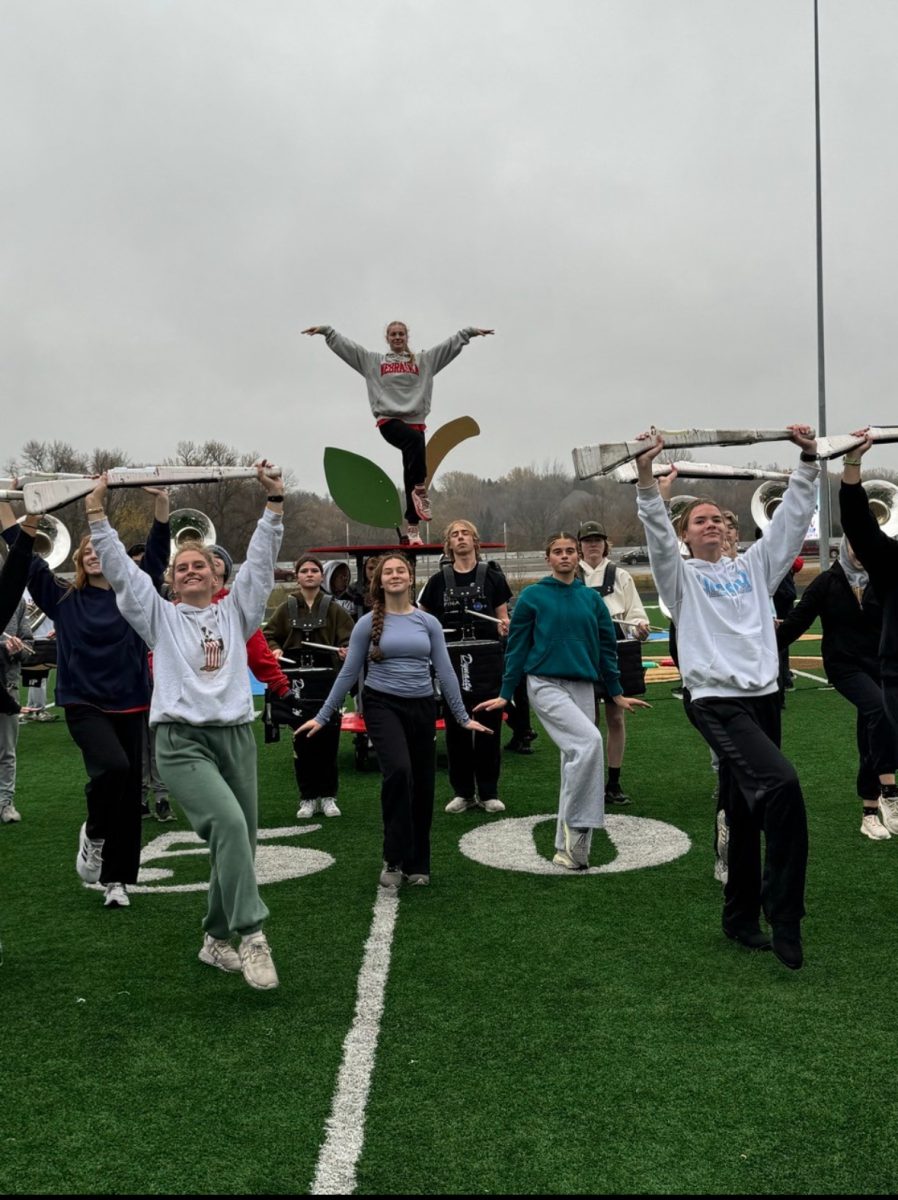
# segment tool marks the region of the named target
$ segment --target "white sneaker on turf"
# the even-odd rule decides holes
[[[244,979],[251,987],[261,990],[275,989],[279,982],[267,940],[263,932],[259,931],[242,938],[239,947],[239,958]]]
[[[118,882],[112,882],[107,884],[105,889],[104,906],[112,908],[119,907],[124,908],[130,906],[130,898],[129,898],[126,885]]]
[[[878,801],[879,811],[883,825],[890,834],[898,834],[898,798],[880,796]]]
[[[382,871],[379,878],[379,882],[381,887],[393,889],[398,889],[401,885],[403,881],[403,875],[400,867],[388,864],[384,861]]]
[[[456,796],[445,806],[445,812],[452,814],[459,814],[477,806],[477,800]]]
[[[580,869],[586,869],[589,865],[589,851],[592,831],[588,829],[574,829],[564,822],[563,827],[565,844],[563,853]]]
[[[559,866],[571,871],[583,871],[585,868],[579,864],[564,850],[557,850],[552,860],[555,865]]]
[[[21,816],[11,801],[0,809],[0,821],[4,824],[21,822]]]
[[[205,933],[202,947],[198,954],[199,961],[228,973],[239,973],[243,970],[240,956],[229,941],[216,939]]]
[[[318,802],[322,814],[326,817],[338,817],[342,815],[334,797],[323,797]]]
[[[871,810],[865,810],[862,820],[860,831],[863,835],[873,840],[887,840],[891,838],[889,830],[882,824],[877,813]]]
[[[96,883],[99,879],[102,863],[103,840],[92,840],[86,836],[86,823],[81,826],[79,837],[79,847],[76,859],[76,870],[80,878],[87,883]]]
[[[429,874],[421,873],[413,873],[405,876],[405,881],[412,886],[429,886],[430,882],[430,878]]]
[[[505,811],[505,806],[503,802],[497,798],[493,798],[480,801],[480,805],[485,812],[489,813],[497,813]]]
[[[318,800],[303,800],[297,810],[296,817],[299,819],[308,819],[315,815],[318,809]]]

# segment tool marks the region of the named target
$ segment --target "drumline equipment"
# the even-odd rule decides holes
[[[265,741],[269,743],[279,741],[279,727],[284,724],[294,729],[314,716],[320,709],[330,693],[338,674],[337,667],[300,666],[295,668],[288,668],[283,671],[290,683],[290,692],[282,697],[275,696],[270,689],[266,690],[264,703],[263,720],[265,727]],[[342,719],[339,711],[332,719],[332,724]]]
[[[498,695],[502,681],[504,661],[504,645],[497,640],[462,638],[454,641],[447,641],[446,647],[466,705]]]
[[[883,533],[890,537],[898,537],[898,486],[890,482],[882,480],[872,480],[861,483],[867,495],[870,509]]]

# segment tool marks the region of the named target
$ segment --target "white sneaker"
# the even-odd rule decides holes
[[[477,806],[477,800],[456,796],[445,807],[445,812],[453,814],[459,814]]]
[[[341,816],[341,811],[333,797],[326,797],[319,800],[320,810],[325,817],[337,817]]]
[[[716,855],[715,860],[713,876],[716,881],[724,885],[728,882],[728,866],[726,862]]]
[[[382,871],[379,878],[379,883],[381,887],[392,889],[398,889],[401,885],[403,881],[403,875],[400,867],[388,864],[384,861]]]
[[[205,933],[202,947],[198,954],[199,961],[228,973],[240,973],[243,969],[239,955],[229,941],[216,939]]]
[[[585,868],[579,864],[564,850],[556,850],[552,861],[556,865],[571,871],[583,871]]]
[[[0,821],[4,824],[21,822],[21,816],[11,801],[0,810]]]
[[[898,798],[888,798],[884,796],[880,796],[878,802],[880,815],[882,822],[886,829],[890,834],[898,834]]]
[[[492,798],[484,801],[480,801],[481,808],[488,813],[497,813],[505,811],[505,806],[503,802],[497,798]]]
[[[130,906],[130,899],[128,895],[126,885],[118,882],[111,882],[106,885],[105,891],[104,906],[112,908],[118,907],[123,908]]]
[[[860,831],[863,835],[873,840],[890,840],[891,834],[887,828],[882,824],[877,813],[871,810],[865,810],[862,820]]]
[[[79,837],[79,847],[76,859],[76,870],[80,878],[87,883],[96,883],[99,879],[102,863],[103,840],[92,840],[86,836],[86,823],[81,826]]]
[[[589,851],[592,831],[588,829],[574,829],[565,822],[563,826],[565,843],[564,850],[565,855],[580,869],[587,869],[589,865]]]
[[[318,809],[318,800],[303,800],[297,810],[296,817],[299,819],[308,819],[315,815]]]
[[[244,978],[251,987],[261,990],[275,989],[279,982],[267,940],[263,932],[259,931],[242,938],[239,947],[239,960]]]

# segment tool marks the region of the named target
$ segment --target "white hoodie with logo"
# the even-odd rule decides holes
[[[724,556],[716,563],[681,556],[679,543],[656,484],[637,490],[637,509],[646,531],[650,562],[658,591],[676,624],[681,676],[693,699],[771,694],[777,690],[779,659],[770,598],[800,552],[816,507],[818,466],[801,462],[791,476],[790,483],[764,537],[735,559]]]

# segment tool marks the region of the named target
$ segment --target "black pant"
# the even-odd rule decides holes
[[[804,916],[804,894],[808,848],[806,814],[802,792],[795,770],[779,749],[781,717],[779,695],[775,694],[735,699],[721,697],[691,700],[689,716],[720,759],[720,793],[729,824],[728,880],[724,890],[724,924],[732,930],[756,928],[762,907],[771,925],[795,924]],[[760,835],[763,830],[767,844],[762,874]]]
[[[430,831],[433,813],[435,777],[435,734],[436,704],[433,698],[408,698],[364,688],[364,716],[368,732],[374,745],[383,778],[381,796],[384,831],[383,858],[388,865],[402,868],[406,874],[430,872]]]
[[[329,723],[312,737],[302,736],[293,740],[294,772],[301,799],[305,801],[327,797],[336,798],[338,790],[338,771],[337,760],[341,730],[340,719]],[[307,718],[303,717],[294,727],[298,727]]]
[[[493,731],[491,734],[474,733],[461,727],[447,710],[445,721],[445,735],[450,783],[455,795],[471,800],[476,793],[481,801],[497,798],[501,759],[501,744],[499,735],[502,727],[502,709],[478,713],[477,719]],[[479,700],[490,698],[485,696],[472,700],[465,695],[465,702],[470,712]]]
[[[104,840],[100,882],[135,883],[138,875],[141,841],[142,753],[144,712],[108,713],[88,705],[65,705],[65,716],[70,734],[81,752],[89,779],[85,787],[88,814],[86,826],[87,836],[93,840]]]
[[[405,519],[410,524],[417,525],[419,521],[412,498],[413,489],[424,484],[427,474],[425,447],[425,436],[422,431],[414,429],[404,421],[399,419],[392,419],[379,426],[380,433],[388,443],[400,449],[403,457],[404,487],[406,499]]]
[[[881,791],[879,776],[894,773],[898,759],[896,752],[896,734],[886,712],[883,691],[880,681],[864,671],[857,671],[849,674],[831,678],[832,685],[857,708],[857,741],[859,757],[857,780],[857,794],[863,800],[877,800]]]

